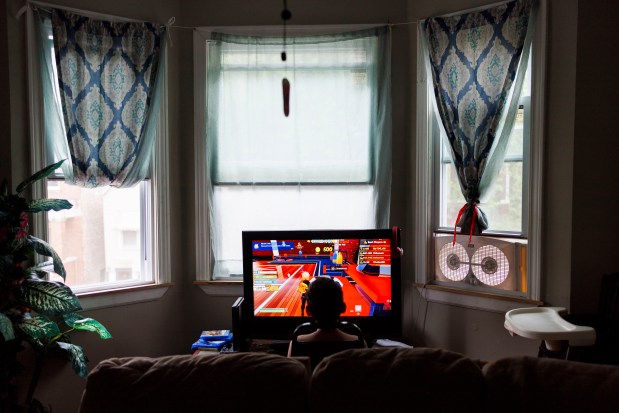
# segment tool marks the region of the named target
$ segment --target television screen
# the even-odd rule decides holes
[[[359,325],[366,334],[379,334],[381,338],[394,335],[399,328],[400,297],[399,256],[397,241],[397,230],[386,229],[382,230],[364,230],[252,231],[243,233],[244,289],[245,321],[252,325],[253,335],[271,336],[276,332],[291,334],[295,326],[309,319],[306,311],[305,292],[316,277],[331,277],[342,287],[346,309],[341,318]]]

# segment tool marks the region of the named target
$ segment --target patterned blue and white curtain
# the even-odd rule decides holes
[[[425,32],[437,109],[446,133],[452,158],[466,203],[462,208],[456,221],[462,233],[479,234],[488,227],[487,217],[478,205],[497,174],[503,161],[507,144],[514,122],[523,79],[528,60],[533,26],[532,0],[519,0],[482,10],[453,16],[432,18],[425,21],[423,28]]]
[[[144,22],[112,22],[92,19],[75,13],[55,9],[50,12],[63,123],[73,168],[64,168],[65,180],[74,184],[86,187],[110,186],[123,187],[131,186],[145,178],[148,172],[155,132],[155,124],[158,108],[153,103],[159,100],[155,93],[160,93],[160,66],[165,26]]]

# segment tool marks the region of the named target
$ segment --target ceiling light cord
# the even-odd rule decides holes
[[[287,59],[286,50],[286,40],[287,34],[286,29],[287,21],[291,19],[292,15],[290,11],[287,7],[287,1],[283,0],[284,8],[282,12],[281,13],[281,17],[283,21],[283,50],[281,54],[281,58],[284,63]]]
[[[281,54],[281,58],[284,63],[287,59],[286,50],[286,36],[287,38],[286,27],[287,21],[291,19],[292,15],[290,11],[287,7],[287,1],[283,0],[284,9],[281,13],[281,17],[283,21],[283,50]],[[290,83],[285,76],[282,80],[283,106],[284,114],[287,118],[290,112]],[[287,63],[286,66],[287,69]]]

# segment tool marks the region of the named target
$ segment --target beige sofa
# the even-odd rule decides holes
[[[528,357],[515,357],[484,363],[444,350],[425,348],[373,348],[350,350],[328,357],[310,374],[302,361],[265,353],[234,353],[200,357],[187,355],[156,358],[133,357],[104,360],[88,376],[80,408],[81,413],[108,412],[289,412],[459,412],[619,412],[619,367]]]

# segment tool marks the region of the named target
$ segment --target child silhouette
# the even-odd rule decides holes
[[[306,331],[310,326],[306,323],[298,327],[289,347],[288,356],[309,356],[314,367],[325,356],[350,348],[362,348],[367,346],[358,327],[351,324],[345,324],[339,323],[339,317],[347,309],[343,297],[342,286],[329,276],[321,276],[314,279],[310,284],[306,294],[307,302],[307,313],[312,317],[315,330],[305,334],[299,333],[300,329]],[[351,334],[342,330],[343,325],[355,330],[355,334]]]

